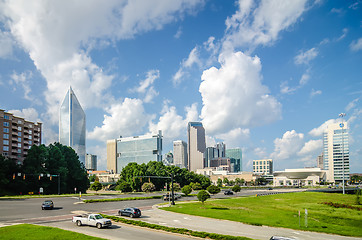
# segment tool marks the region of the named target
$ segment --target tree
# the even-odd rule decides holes
[[[209,197],[210,199],[210,196],[208,192],[204,190],[200,190],[197,195],[198,200],[202,202],[203,204]]]
[[[224,178],[223,181],[223,182],[225,185],[229,185],[229,181],[228,178]]]
[[[174,181],[173,185],[174,191],[180,191],[181,189],[181,188],[179,183],[175,183]]]
[[[217,186],[213,185],[209,185],[211,186],[207,187],[207,191],[211,194],[216,194],[220,192],[222,190]]]
[[[267,182],[267,180],[263,177],[256,179],[256,185],[265,185]]]
[[[218,178],[217,181],[217,185],[218,187],[222,187],[222,183],[223,183],[222,179]]]
[[[234,180],[230,180],[229,183],[230,186],[234,186],[235,185],[235,181]]]
[[[190,187],[191,186],[193,190],[200,190],[201,188],[201,184],[197,182],[195,183],[191,182],[193,183],[190,183]]]
[[[241,189],[242,188],[238,185],[234,185],[232,189],[232,191],[237,192],[239,192]]]
[[[91,182],[95,182],[97,179],[99,182],[99,178],[98,180],[95,174],[89,176],[89,181]]]
[[[90,187],[90,189],[96,191],[96,192],[102,189],[102,185],[99,181],[95,181]]]
[[[151,182],[147,183],[147,182],[143,184],[141,188],[143,192],[151,192],[155,190],[156,189],[154,184]]]
[[[185,185],[182,189],[181,191],[187,196],[188,195],[192,192],[192,189],[190,185]]]

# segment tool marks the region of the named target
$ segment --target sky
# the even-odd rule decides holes
[[[43,122],[43,144],[58,142],[59,107],[71,85],[86,114],[87,133],[86,148],[88,153],[98,155],[98,170],[106,170],[106,141],[110,139],[155,133],[161,129],[163,133],[163,155],[172,150],[172,141],[177,140],[187,140],[187,122],[192,121],[202,121],[206,132],[207,147],[219,142],[224,142],[227,148],[240,147],[243,152],[243,171],[252,171],[252,159],[273,158],[274,170],[317,166],[316,158],[323,152],[323,132],[328,124],[342,121],[339,114],[346,113],[343,121],[348,121],[350,138],[350,173],[362,173],[362,0],[338,1],[317,0],[223,1],[213,0],[114,0],[14,1],[0,0],[0,108],[31,121]]]

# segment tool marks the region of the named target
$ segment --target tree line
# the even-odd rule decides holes
[[[17,165],[14,160],[0,156],[0,186],[0,195],[8,195],[27,194],[31,193],[38,194],[41,187],[44,194],[70,193],[74,193],[76,187],[77,191],[85,192],[89,186],[89,182],[86,169],[82,163],[80,163],[79,158],[75,151],[70,147],[57,143],[55,143],[48,146],[42,145],[38,146],[34,145],[29,149],[27,157],[24,160],[22,165]]]

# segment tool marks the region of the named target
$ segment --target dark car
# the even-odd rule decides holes
[[[118,214],[122,216],[128,216],[132,218],[135,217],[140,217],[141,215],[141,210],[137,208],[124,208],[126,209],[119,210]]]
[[[52,209],[54,208],[54,204],[52,200],[47,200],[43,202],[42,205],[42,210],[47,209]]]
[[[233,195],[233,192],[231,190],[227,190],[223,193],[226,195]]]

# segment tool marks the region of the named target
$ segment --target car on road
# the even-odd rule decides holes
[[[99,229],[103,228],[104,227],[110,227],[112,224],[110,219],[103,218],[100,214],[82,214],[84,215],[73,216],[72,221],[72,222],[76,223],[77,226],[87,225],[90,226],[95,226]]]
[[[293,238],[279,236],[273,236],[268,240],[296,240]]]
[[[128,216],[132,218],[136,217],[140,217],[141,215],[141,210],[137,208],[133,207],[131,208],[127,208],[120,210],[119,210],[118,214],[121,216]]]
[[[42,207],[42,210],[48,209],[52,209],[54,208],[54,204],[52,200],[45,200],[42,204],[41,209]]]
[[[233,195],[233,192],[230,190],[226,190],[224,193],[224,195]]]

